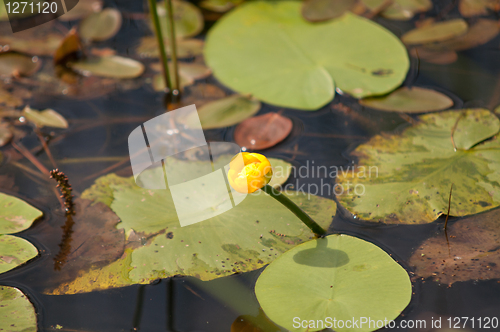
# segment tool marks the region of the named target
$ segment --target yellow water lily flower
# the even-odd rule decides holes
[[[235,156],[230,163],[230,169],[228,173],[228,179],[231,186],[237,191],[241,193],[252,193],[268,184],[272,177],[272,168],[268,159],[261,154],[255,153],[242,152]]]

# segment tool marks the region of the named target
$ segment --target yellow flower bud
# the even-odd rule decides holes
[[[268,159],[263,155],[255,153],[242,152],[235,156],[230,163],[230,169],[228,173],[228,179],[231,186],[237,191],[241,193],[252,193],[268,184],[272,177],[272,168]]]

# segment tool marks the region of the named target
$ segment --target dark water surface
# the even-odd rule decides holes
[[[0,168],[0,174],[15,177],[15,187],[1,190],[22,197],[44,212],[45,217],[20,235],[36,245],[42,253],[29,264],[0,275],[0,284],[15,286],[24,291],[33,302],[39,314],[39,327],[41,331],[52,331],[57,324],[63,326],[63,331],[181,331],[185,332],[202,331],[212,332],[230,331],[230,326],[239,315],[259,315],[259,305],[252,290],[261,270],[222,278],[208,282],[201,282],[189,277],[178,277],[162,280],[150,285],[139,285],[85,294],[52,296],[42,294],[44,287],[51,282],[55,272],[46,273],[58,251],[65,217],[60,211],[59,203],[47,185],[37,183],[15,167],[4,161]],[[53,97],[36,93],[30,104],[34,109],[54,108],[70,121],[70,128],[64,132],[64,139],[50,145],[52,153],[69,178],[77,194],[82,192],[92,184],[98,172],[128,156],[127,138],[129,133],[144,121],[162,113],[162,97],[146,85],[131,91],[116,91],[102,97],[81,101],[63,97]],[[408,120],[392,113],[377,112],[362,108],[347,97],[337,96],[333,103],[316,112],[304,112],[285,109],[283,114],[292,118],[295,125],[294,133],[282,143],[265,151],[266,156],[283,158],[296,166],[307,165],[346,166],[352,163],[347,156],[349,151],[375,134],[409,125]],[[500,103],[500,39],[498,35],[493,41],[471,50],[460,52],[458,61],[450,65],[433,65],[412,60],[412,66],[406,84],[432,87],[448,94],[455,100],[456,108],[495,105]],[[431,316],[472,317],[500,317],[500,284],[497,280],[458,282],[450,287],[430,281],[416,280],[414,284],[415,294],[402,319],[414,319]],[[406,263],[416,247],[430,236],[442,231],[443,219],[427,225],[396,225],[392,226],[366,225],[356,220],[340,208],[329,231],[351,234],[375,243],[390,253],[407,268]],[[117,49],[118,53],[135,56],[132,49],[148,30],[143,23],[125,18],[120,34],[101,45]],[[129,12],[140,12],[143,7],[142,1],[107,1],[107,5]],[[380,23],[399,35],[411,28],[413,24],[377,19]],[[206,131],[208,140],[232,140],[233,128],[222,130]],[[37,138],[33,133],[21,140],[28,149],[39,145]],[[291,176],[290,183],[321,183],[322,178],[297,179]],[[450,2],[440,1],[430,13],[435,15]],[[281,109],[264,105],[259,114]],[[118,169],[124,174],[130,173],[127,162]],[[85,160],[98,157],[115,157],[106,161]],[[46,165],[50,164],[42,152],[37,157]],[[414,329],[393,329],[390,331],[418,331]],[[459,16],[455,8],[448,16]],[[27,160],[18,161],[31,167]],[[212,77],[207,82],[218,84]],[[332,107],[341,103],[347,107]],[[332,195],[322,195],[334,199]]]

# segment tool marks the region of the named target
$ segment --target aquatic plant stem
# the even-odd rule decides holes
[[[279,191],[268,185],[266,185],[261,189],[263,190],[272,197],[281,203],[300,219],[317,237],[322,237],[326,235],[326,231],[319,225],[306,213],[292,201],[284,195]]]
[[[174,90],[178,90],[175,92],[172,93],[179,93],[180,89],[179,85],[180,83],[179,76],[179,72],[177,58],[177,52],[176,39],[174,19],[173,11],[172,0],[165,0],[165,6],[168,18],[169,28],[169,35],[170,33],[169,39],[171,50],[171,55],[173,66],[175,83],[174,81]]]
[[[52,155],[45,139],[40,131],[39,131],[36,127],[34,131],[41,143],[43,148],[45,151],[51,163],[54,168],[58,168],[57,167],[55,160]]]
[[[166,52],[163,38],[161,28],[157,11],[156,2],[155,0],[148,0],[150,8],[151,15],[155,28],[155,35],[156,35],[160,52],[160,58],[162,62],[163,68],[163,74],[166,86],[170,93],[172,91],[172,87],[170,77],[168,65],[168,58]]]

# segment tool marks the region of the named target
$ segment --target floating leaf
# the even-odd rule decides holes
[[[358,0],[307,0],[303,2],[302,9],[302,14],[305,19],[312,22],[319,22],[331,19],[338,17],[342,15],[347,11],[354,7]]]
[[[79,30],[81,37],[88,40],[93,41],[103,41],[115,36],[120,29],[122,24],[122,18],[121,13],[117,9],[111,8],[107,8],[102,11],[97,13],[94,13],[87,17],[80,23]]]
[[[57,289],[46,290],[51,294],[68,294],[123,286],[138,283],[148,283],[152,280],[180,274],[195,276],[205,281],[239,272],[251,271],[267,264],[284,252],[295,245],[314,236],[306,226],[286,208],[261,191],[256,195],[250,195],[242,202],[231,210],[202,222],[185,227],[180,227],[170,190],[151,190],[138,187],[133,178],[121,178],[111,174],[98,179],[94,185],[83,193],[82,197],[107,204],[122,220],[116,227],[124,229],[128,242],[124,255],[116,261],[98,269],[91,269],[71,282],[61,284]],[[336,206],[334,201],[303,193],[287,191],[286,195],[307,212],[323,227],[327,228],[335,214]],[[172,161],[165,164],[178,172],[175,178],[183,178],[188,174],[199,174],[201,162]],[[155,168],[141,173],[143,183],[154,181],[160,174],[163,178],[163,168]],[[213,195],[211,182],[200,188],[208,195]],[[230,161],[232,155],[223,156],[223,163]],[[276,235],[282,232],[285,236]]]
[[[410,45],[430,43],[448,40],[466,33],[468,29],[467,23],[462,19],[455,19],[447,21],[435,23],[411,30],[403,35],[401,39],[405,44]]]
[[[178,58],[187,58],[197,56],[203,53],[204,42],[202,40],[194,39],[189,39],[185,40],[177,40],[177,53]],[[142,37],[140,44],[137,48],[137,53],[142,57],[152,57],[156,58],[160,57],[159,49],[157,41],[155,37]],[[164,42],[167,53],[170,57],[171,53],[170,45],[167,39],[165,39]]]
[[[383,97],[368,98],[360,101],[362,105],[379,110],[386,111],[392,111],[410,113],[417,113],[443,110],[453,106],[453,101],[447,96],[434,90],[417,87],[407,88],[409,87],[403,87]]]
[[[33,258],[37,256],[38,252],[36,248],[32,244],[26,240],[16,236],[8,235],[0,235],[0,273],[3,273],[23,264]]]
[[[278,113],[268,113],[262,115],[247,119],[238,125],[235,131],[234,138],[236,143],[240,146],[252,150],[258,150],[270,148],[284,140],[290,133],[293,127],[293,123],[289,118],[282,116]]]
[[[460,281],[493,279],[500,278],[500,238],[498,237],[500,225],[500,210],[496,209],[479,215],[448,223],[446,232],[440,231],[419,246],[410,259],[409,263],[413,268],[418,277],[431,278],[438,282],[449,284]]]
[[[497,21],[486,19],[479,19],[475,24],[470,27],[468,31],[464,35],[448,40],[439,43],[423,45],[426,48],[437,51],[459,51],[468,49],[482,45],[488,42],[496,37],[500,31],[500,27]]]
[[[62,21],[69,21],[81,19],[86,17],[94,13],[102,11],[102,0],[79,0],[75,7],[67,12],[67,13],[57,18]]]
[[[181,104],[185,106],[189,105],[196,104],[198,108],[207,103],[213,101],[226,97],[226,93],[222,89],[215,85],[211,84],[202,83],[198,83],[195,85],[189,86],[186,91],[181,100]]]
[[[63,38],[61,35],[55,33],[35,34],[27,34],[26,32],[31,30],[18,32],[14,35],[6,35],[0,36],[0,45],[8,45],[9,50],[32,55],[45,56],[52,56],[59,46]],[[32,29],[36,31],[38,29]]]
[[[261,107],[261,104],[258,100],[244,96],[238,95],[233,95],[228,97],[207,103],[198,109],[198,113],[201,124],[204,129],[222,128],[232,126],[257,113]],[[196,119],[193,118],[189,118],[185,120],[187,124]]]
[[[0,331],[19,332],[37,332],[37,323],[36,314],[33,306],[27,297],[17,288],[6,286],[0,286]]]
[[[378,24],[352,14],[348,13],[337,19],[320,24],[309,23],[300,16],[300,2],[292,1],[284,1],[272,3],[261,1],[254,1],[241,5],[217,22],[215,26],[209,31],[205,51],[206,62],[212,69],[216,78],[233,89],[244,94],[250,94],[263,101],[281,106],[310,110],[315,110],[332,100],[336,87],[358,98],[387,93],[397,87],[404,79],[409,66],[409,62],[406,50],[397,38]]]
[[[221,12],[219,13],[225,12],[237,5],[241,4],[244,0],[205,0],[199,3],[200,7],[216,12]]]
[[[31,57],[15,53],[0,53],[0,77],[6,77],[29,76],[33,74],[38,71],[41,65],[41,61],[36,57]]]
[[[500,5],[498,0],[460,0],[459,5],[459,10],[462,16],[466,17],[470,17],[480,15],[484,15],[488,14],[488,9],[496,11],[500,10],[499,5]]]
[[[186,86],[194,84],[195,80],[196,80],[208,77],[211,73],[211,70],[205,66],[201,64],[195,63],[189,63],[179,62],[178,65],[180,82],[180,86],[181,90]],[[153,79],[153,86],[156,91],[164,91],[166,87],[164,80],[163,75],[156,75]],[[163,66],[159,63],[151,64],[151,68],[157,71],[161,71]],[[170,73],[174,73],[174,68],[172,63],[169,63],[169,67]],[[175,84],[175,75],[171,74],[172,78],[172,84]]]
[[[451,50],[431,50],[421,46],[415,47],[410,50],[410,54],[411,56],[425,61],[430,63],[437,64],[450,64],[454,62],[459,58],[456,52]]]
[[[33,222],[35,220],[42,216],[42,212],[16,197],[1,193],[0,194],[0,234],[13,234],[29,228]]]
[[[427,11],[432,8],[432,0],[394,0],[388,7],[383,10],[381,14],[385,17],[389,19],[398,20],[408,20],[412,18],[417,13],[423,12]],[[372,11],[378,8],[383,5],[386,0],[362,0],[363,3]]]
[[[39,127],[68,128],[68,124],[65,118],[60,114],[52,109],[48,109],[41,111],[34,110],[28,106],[23,109],[22,114],[26,119],[28,121],[34,124]]]
[[[375,136],[368,143],[358,146],[352,154],[359,158],[358,167],[338,175],[336,191],[339,201],[352,213],[363,219],[377,222],[419,224],[431,222],[447,211],[450,188],[453,183],[453,196],[450,213],[454,216],[463,216],[488,210],[500,205],[500,139],[496,137],[485,142],[481,142],[497,133],[500,128],[499,119],[489,111],[484,109],[468,109],[461,112],[454,111],[426,114],[419,117],[420,123],[407,129],[403,133],[394,135]],[[454,150],[450,134],[458,120],[454,136],[458,151]]]
[[[73,69],[86,75],[90,74],[103,77],[118,78],[124,79],[129,78],[135,78],[141,75],[144,71],[144,65],[136,60],[114,55],[112,56],[98,57],[85,59],[70,63],[69,66]]]
[[[172,2],[174,22],[175,32],[177,38],[186,38],[194,36],[198,34],[203,30],[204,24],[203,16],[198,8],[190,2],[178,0],[173,0]],[[157,10],[162,31],[162,35],[165,37],[170,36],[169,29],[169,21],[166,11],[165,4],[162,2],[157,4]],[[152,23],[150,22],[152,30]]]
[[[394,320],[410,302],[412,291],[412,286],[407,272],[384,251],[373,244],[358,238],[342,234],[334,234],[327,237],[306,242],[286,252],[267,267],[258,278],[255,288],[257,298],[263,310],[271,320],[291,331],[318,331],[331,326],[317,325],[318,320],[324,323],[329,316],[333,325],[333,317],[338,321],[345,322],[364,318],[376,321]],[[354,328],[338,325],[330,327],[338,332],[349,331],[374,331],[385,325],[377,326],[366,324]],[[300,317],[300,322],[307,320],[307,326],[297,326],[296,317]]]

